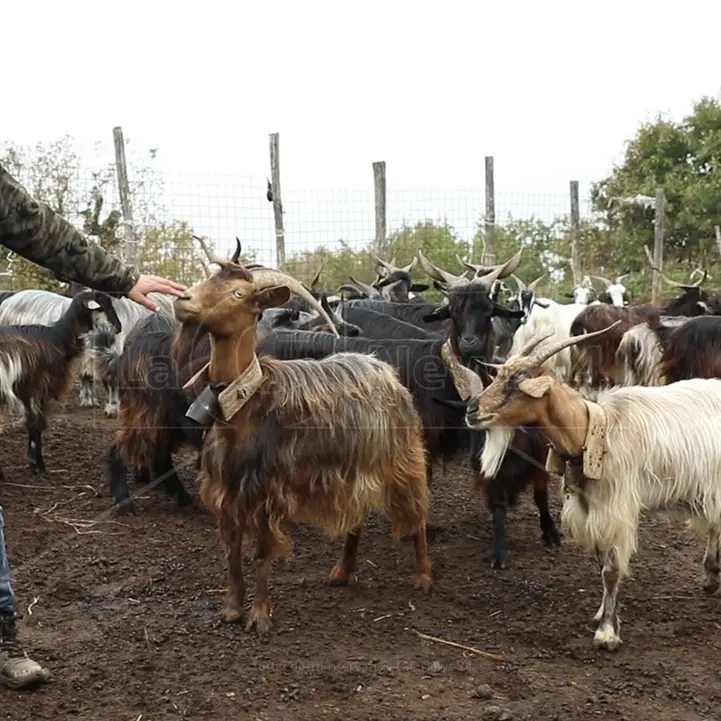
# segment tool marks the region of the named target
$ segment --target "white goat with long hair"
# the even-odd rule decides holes
[[[565,501],[561,516],[563,530],[587,550],[597,553],[603,584],[603,598],[596,617],[595,646],[614,651],[621,642],[616,598],[621,580],[629,574],[630,561],[637,548],[638,525],[642,512],[676,511],[686,516],[694,528],[706,536],[707,544],[703,561],[704,591],[714,593],[721,584],[721,447],[714,429],[721,415],[721,380],[696,378],[654,388],[634,387],[609,389],[598,394],[597,402],[590,402],[544,369],[543,362],[569,345],[586,342],[614,327],[619,321],[606,329],[542,346],[548,336],[540,335],[499,368],[495,380],[468,404],[466,422],[471,428],[488,431],[481,472],[507,451],[508,429],[538,423],[551,444],[548,468],[565,474]]]

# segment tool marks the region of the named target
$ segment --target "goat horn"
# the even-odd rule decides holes
[[[518,287],[519,294],[523,291],[527,289],[528,286],[519,278],[514,274],[511,274],[511,276],[514,280],[516,283]]]
[[[585,342],[595,337],[605,334],[612,329],[620,324],[623,320],[619,319],[612,324],[601,330],[594,332],[576,336],[572,336],[544,347],[537,348],[533,353],[528,356],[530,360],[540,365],[554,355],[568,347]]]
[[[603,283],[608,287],[612,285],[611,281],[601,276],[592,275],[591,277],[601,281]]]
[[[507,277],[516,271],[520,263],[523,248],[519,248],[518,252],[503,264],[498,266],[492,271],[485,275],[475,278],[473,282],[481,284],[490,289],[495,281]]]
[[[623,282],[623,280],[629,277],[630,273],[626,273],[617,277],[615,281],[615,284],[619,284]]]
[[[237,264],[239,260],[242,249],[241,242],[236,235],[235,241],[236,239],[236,248],[230,260],[231,263]]]
[[[546,273],[537,278],[528,285],[528,289],[532,290],[536,290],[535,289],[540,282],[542,280],[546,277]]]
[[[464,276],[456,276],[441,269],[433,265],[424,255],[420,249],[417,256],[422,268],[427,274],[431,278],[449,286],[465,284],[469,280]]]
[[[209,248],[202,237],[195,235],[191,237],[199,243],[209,262],[209,263],[213,264],[222,265],[228,261],[220,259],[214,252],[212,252]]]
[[[278,270],[261,267],[250,269],[249,272],[253,274],[256,284],[260,288],[284,285],[318,311],[319,315],[323,317],[329,325],[330,332],[338,337],[340,336],[332,320],[320,303],[297,279]]]
[[[406,273],[410,274],[415,267],[418,261],[418,257],[414,257],[409,265],[399,269]]]
[[[473,264],[465,261],[456,253],[456,258],[460,264],[464,266],[467,269],[473,272],[474,276],[481,276],[486,274],[496,269],[499,265],[487,266],[480,264]]]
[[[321,273],[323,269],[323,265],[322,263],[312,280],[310,284],[310,286],[311,290],[315,290],[315,288],[320,279]]]
[[[370,253],[372,257],[375,261],[377,266],[381,267],[386,269],[389,273],[395,270],[394,266],[382,259],[372,251]]]
[[[542,342],[548,339],[557,333],[556,328],[548,328],[543,331],[532,338],[521,348],[518,354],[515,355],[518,357],[523,357],[527,356]]]
[[[702,277],[697,281],[693,283],[683,283],[675,281],[665,276],[661,271],[656,268],[652,266],[652,269],[659,273],[664,281],[666,283],[670,286],[675,287],[679,287],[685,289],[693,288],[697,288],[705,281],[706,277],[706,271],[704,271]]]
[[[351,276],[349,276],[350,280],[356,287],[368,296],[368,298],[376,298],[380,296],[380,292],[376,288],[371,285],[366,284],[360,281],[358,281]]]

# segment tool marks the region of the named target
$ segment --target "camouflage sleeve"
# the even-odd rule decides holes
[[[0,164],[0,243],[16,254],[49,270],[62,280],[75,282],[94,289],[117,295],[127,295],[141,273],[134,267],[125,265],[120,259],[106,251],[96,243],[89,240],[66,220],[45,204],[35,200],[21,184]]]

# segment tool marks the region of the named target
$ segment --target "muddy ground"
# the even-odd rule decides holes
[[[330,588],[325,581],[341,546],[306,528],[296,530],[294,557],[276,563],[272,577],[273,631],[263,640],[218,620],[225,578],[222,551],[211,519],[200,511],[179,513],[158,489],[141,494],[136,517],[118,519],[110,514],[103,459],[115,425],[99,412],[60,408],[46,436],[47,475],[35,477],[25,468],[25,439],[18,430],[6,430],[0,440],[6,478],[0,496],[27,649],[53,671],[53,683],[30,692],[0,691],[0,718],[21,720],[156,721],[163,719],[335,719],[557,719],[565,721],[604,719],[695,721],[720,717],[721,598],[706,598],[700,589],[701,546],[678,520],[645,522],[633,579],[622,588],[623,647],[613,655],[593,650],[593,617],[600,600],[600,584],[594,560],[566,543],[560,550],[543,548],[533,502],[526,498],[510,517],[511,555],[507,571],[491,571],[488,562],[490,531],[488,515],[470,490],[469,474],[459,463],[435,484],[432,524],[443,527],[430,544],[436,588],[429,598],[413,590],[413,544],[390,542],[385,522],[372,520],[361,542],[356,580],[347,588]],[[503,657],[490,658],[418,637],[417,631]],[[180,458],[189,487],[194,477],[193,456]]]

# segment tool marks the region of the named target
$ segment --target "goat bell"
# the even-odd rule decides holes
[[[208,384],[191,405],[186,413],[187,417],[204,427],[211,426],[214,422],[223,420],[219,400],[219,395],[227,386],[227,384]]]

